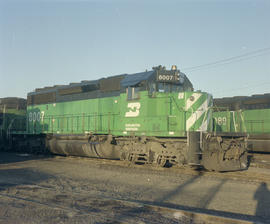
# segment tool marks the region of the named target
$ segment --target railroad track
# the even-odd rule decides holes
[[[136,223],[141,217],[138,212],[146,211],[150,212],[154,212],[158,211],[163,214],[179,221],[179,219],[192,220],[197,216],[196,220],[208,220],[201,223],[247,223],[250,221],[261,221],[263,224],[265,220],[260,220],[260,218],[249,215],[242,215],[229,212],[217,211],[210,210],[171,204],[165,202],[145,201],[141,198],[138,200],[131,200],[129,196],[124,195],[120,196],[117,194],[105,194],[102,190],[91,190],[91,188],[77,188],[72,183],[73,179],[65,175],[65,173],[59,173],[59,178],[55,178],[52,182],[42,182],[38,183],[30,181],[25,181],[26,179],[16,182],[19,179],[13,179],[16,181],[6,181],[6,179],[0,180],[0,197],[16,201],[21,201],[26,203],[30,203],[53,209],[53,208],[84,217],[94,217],[98,218],[100,214],[98,215],[92,212],[85,211],[81,211],[80,208],[67,206],[61,200],[54,202],[45,200],[40,195],[46,195],[46,192],[55,192],[56,199],[59,195],[67,195],[67,197],[73,197],[77,200],[79,198],[89,198],[89,200],[105,201],[109,201],[121,206],[130,207],[130,211],[136,214],[127,214],[123,213],[121,222],[125,223]],[[239,180],[246,182],[254,181],[255,182],[270,182],[270,176],[262,173],[255,174],[249,171],[220,173],[201,171],[196,171],[186,167],[176,168],[165,168],[142,165],[132,165],[122,161],[75,157],[69,157],[55,156],[57,157],[45,158],[40,161],[46,163],[43,165],[49,166],[52,161],[62,166],[61,162],[68,163],[68,160],[74,160],[71,162],[87,166],[88,162],[95,166],[105,169],[110,169],[114,166],[129,167],[137,169],[150,169],[154,170],[158,173],[165,173],[169,172],[173,176],[178,177],[182,174],[208,176],[212,178],[221,178]],[[8,165],[9,170],[21,167],[22,161],[18,163],[12,163]],[[109,217],[111,222],[115,221],[120,222],[116,217]],[[35,190],[43,194],[36,194],[35,198],[31,192]],[[37,161],[33,160],[29,165],[35,167]],[[6,164],[2,164],[0,169],[6,170]],[[15,188],[17,192],[13,193],[12,188]],[[136,217],[137,221],[131,222]],[[153,221],[150,223],[161,223]],[[124,221],[130,219],[131,221]]]
[[[250,159],[251,159],[250,162],[251,162],[250,165],[254,167],[257,167],[270,169],[270,153],[249,153]]]
[[[251,161],[249,169],[244,171],[226,172],[211,172],[204,170],[200,170],[193,169],[188,166],[184,166],[167,168],[150,165],[146,164],[147,165],[140,165],[129,163],[125,161],[101,159],[84,157],[79,157],[71,156],[67,157],[59,156],[54,157],[59,161],[66,162],[67,159],[73,162],[77,162],[79,163],[83,161],[86,162],[93,163],[99,166],[113,166],[128,167],[136,169],[149,169],[153,171],[173,173],[181,175],[181,174],[196,175],[202,175],[205,177],[222,178],[242,181],[253,182],[259,183],[264,182],[270,183],[270,175],[265,175],[265,172],[260,171],[254,168],[270,168],[270,164],[266,163],[262,164],[258,162],[256,158]],[[269,155],[269,162],[270,160],[270,153]]]
[[[133,200],[110,197],[105,197],[105,196],[89,194],[89,192],[78,192],[74,191],[60,190],[61,194],[77,195],[83,197],[91,198],[91,200],[99,201],[113,203],[118,207],[128,207],[126,214],[121,214],[121,216],[112,217],[106,216],[106,223],[138,223],[138,218],[141,222],[152,223],[160,223],[160,221],[151,220],[151,221],[141,215],[143,212],[160,214],[166,217],[174,223],[179,223],[177,222],[186,223],[223,223],[248,224],[258,220],[258,218],[248,215],[243,215],[240,217],[235,217],[235,214],[226,212],[215,212],[221,214],[207,214],[206,212],[189,210],[188,208],[183,209],[170,207],[163,204],[156,204],[153,202],[145,202]],[[96,214],[92,212],[88,212],[72,207],[66,206],[60,203],[45,202],[39,198],[31,198],[21,192],[21,193],[14,195],[7,193],[1,192],[1,186],[0,188],[0,198],[6,198],[17,201],[21,201],[27,203],[35,204],[35,206],[47,207],[51,209],[59,209],[69,213],[73,213],[76,216],[82,216],[85,218],[92,218],[100,219],[101,214]],[[19,187],[21,187],[30,189],[37,188],[44,190],[55,191],[53,187],[44,186],[30,182],[25,183]],[[17,186],[22,183],[16,182],[4,182],[12,186]],[[1,217],[0,221],[5,221],[6,217]],[[225,217],[227,216],[233,216],[231,217]]]
[[[226,172],[211,172],[204,170],[199,170],[193,169],[188,166],[184,166],[167,168],[151,165],[146,164],[142,165],[133,164],[126,161],[114,160],[103,159],[97,158],[84,157],[68,156],[68,157],[56,155],[48,158],[44,157],[44,160],[50,161],[55,158],[59,162],[67,162],[67,160],[71,160],[71,161],[76,163],[80,163],[84,162],[94,164],[97,166],[114,166],[130,168],[137,169],[149,169],[153,171],[169,173],[181,175],[181,174],[196,175],[202,175],[206,177],[221,178],[243,181],[260,183],[263,182],[270,183],[270,175],[266,174],[268,172],[261,172],[264,170],[258,170],[255,168],[263,168],[270,169],[270,154],[257,154],[251,153],[253,154],[249,154],[250,160],[250,165],[248,169],[244,171]],[[22,154],[22,156],[32,156],[26,154]],[[2,164],[3,168],[6,165]],[[15,163],[18,164],[23,161]],[[38,158],[41,159],[40,155]]]

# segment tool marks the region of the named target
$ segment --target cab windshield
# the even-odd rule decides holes
[[[179,92],[183,90],[183,87],[181,85],[177,85],[169,83],[158,83],[157,86],[157,91],[160,92],[168,93],[169,92]]]

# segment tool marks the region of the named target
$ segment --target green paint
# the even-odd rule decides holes
[[[270,133],[270,109],[257,109],[259,110],[227,111],[214,112],[213,114],[214,120],[215,118],[214,125],[214,130],[218,132],[242,132],[251,134],[255,134]]]
[[[69,134],[83,134],[87,133],[102,134],[111,134],[117,136],[125,136],[134,135],[139,136],[184,137],[186,136],[186,119],[191,116],[191,109],[186,110],[186,104],[188,99],[195,92],[187,92],[177,93],[179,92],[165,93],[158,92],[153,96],[149,96],[148,91],[140,91],[138,99],[127,100],[127,94],[123,92],[120,96],[64,102],[59,103],[38,105],[28,106],[27,111],[27,133],[32,134],[46,133]],[[210,94],[200,92],[201,96],[192,106],[193,112],[203,104]],[[194,122],[196,128],[201,127],[204,115]]]

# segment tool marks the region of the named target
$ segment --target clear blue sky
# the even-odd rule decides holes
[[[270,0],[258,0],[250,1],[246,0],[178,1],[132,1],[128,0],[116,1],[103,0],[75,1],[62,0],[54,1],[44,0],[26,1],[0,0],[0,97],[12,96],[25,97],[28,92],[40,87],[90,80],[123,73],[133,73],[150,69],[154,66],[160,64],[170,67],[174,63],[190,78],[195,88],[212,93],[216,97],[239,95],[247,95],[270,92],[270,51],[263,52],[264,54],[254,55],[246,60],[238,60],[222,65],[205,67],[195,70],[184,69],[191,67],[209,63],[270,47]]]

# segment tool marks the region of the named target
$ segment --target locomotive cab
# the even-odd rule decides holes
[[[166,70],[165,66],[158,65],[160,66],[154,67],[152,71],[147,71],[130,75],[126,75],[121,82],[122,87],[126,88],[127,96],[127,100],[138,99],[139,97],[139,91],[147,90],[149,92],[149,96],[155,97],[155,93],[159,92],[160,93],[182,92],[187,91],[194,91],[193,86],[189,79],[188,79],[186,75],[178,70],[176,66],[172,66],[172,70]]]
[[[153,70],[156,71],[156,81],[155,85],[154,83],[156,91],[168,93],[169,92],[178,92],[189,91],[193,91],[193,86],[191,82],[189,80],[184,73],[180,72],[175,65],[173,65],[171,70],[166,70],[166,68],[161,66],[155,67],[153,67]]]

